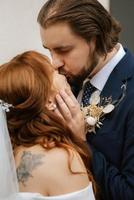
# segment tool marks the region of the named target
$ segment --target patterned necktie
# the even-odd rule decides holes
[[[89,105],[89,101],[91,94],[97,89],[89,82],[91,81],[87,81],[84,86],[82,99],[82,103],[83,107],[84,107]]]

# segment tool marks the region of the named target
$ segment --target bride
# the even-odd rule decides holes
[[[89,168],[91,160],[91,153],[87,147],[80,138],[76,138],[73,133],[73,129],[68,129],[64,120],[59,113],[58,118],[55,113],[56,109],[58,112],[58,105],[54,97],[58,94],[59,90],[63,90],[67,91],[71,94],[69,86],[63,76],[54,71],[50,63],[46,57],[34,51],[29,51],[17,56],[7,63],[0,67],[0,200],[95,200],[94,193],[96,190],[95,183]],[[76,113],[81,112],[78,104],[72,95],[72,103],[76,109]],[[84,123],[83,117],[81,113],[81,121]],[[78,128],[81,125],[77,124]]]

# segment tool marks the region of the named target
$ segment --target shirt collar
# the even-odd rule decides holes
[[[92,85],[98,89],[100,91],[102,91],[104,86],[110,75],[113,70],[123,57],[125,54],[125,52],[122,45],[119,43],[118,42],[119,50],[117,52],[108,63],[107,62],[105,66],[104,64],[104,66],[98,73],[94,75],[90,81]]]

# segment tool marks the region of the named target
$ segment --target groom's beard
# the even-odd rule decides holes
[[[90,61],[90,67],[88,63],[87,66],[88,67],[83,67],[83,68],[79,74],[72,77],[68,79],[68,82],[73,89],[74,87],[77,91],[77,93],[79,92],[82,87],[84,79],[85,80],[88,76],[90,79],[90,75],[91,73],[97,65],[99,61],[99,60],[98,56],[95,52],[92,58],[92,64]]]

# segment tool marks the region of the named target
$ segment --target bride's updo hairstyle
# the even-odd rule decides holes
[[[59,118],[54,116],[53,112],[46,109],[45,104],[47,103],[52,86],[53,82],[53,69],[47,57],[41,54],[34,51],[27,51],[17,56],[7,63],[3,64],[0,68],[0,99],[14,106],[10,108],[10,112],[7,113],[7,122],[12,144],[14,149],[20,146],[30,147],[34,145],[39,144],[46,149],[50,149],[55,147],[59,147],[63,148],[68,151],[69,159],[69,168],[73,174],[71,167],[70,149],[77,151],[80,155],[86,167],[89,174],[89,179],[94,183],[93,177],[88,169],[90,165],[91,155],[86,145],[69,130],[64,122]]]
[[[17,56],[7,63],[6,63],[0,67],[0,99],[8,103],[13,105],[13,108],[10,108],[10,112],[7,115],[8,126],[13,146],[17,146],[21,145],[26,146],[31,146],[35,144],[37,139],[38,138],[43,135],[46,130],[44,124],[45,117],[42,115],[45,114],[45,104],[49,95],[52,83],[52,68],[47,58],[39,53],[33,51],[29,51]]]

